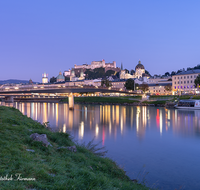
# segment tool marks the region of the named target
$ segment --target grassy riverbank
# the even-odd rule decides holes
[[[124,171],[119,168],[114,162],[107,158],[103,158],[95,155],[84,147],[76,144],[77,150],[76,154],[66,149],[57,149],[58,147],[65,146],[70,146],[75,144],[67,133],[53,133],[44,126],[23,115],[19,111],[14,108],[11,108],[0,106],[0,166],[0,178],[6,177],[10,179],[12,175],[13,180],[9,181],[1,180],[1,189],[35,189],[39,190],[48,189],[108,189],[148,189],[143,186],[133,182],[126,176]],[[41,142],[36,142],[31,140],[29,136],[33,133],[46,134],[49,141],[52,145],[52,147],[44,147]],[[21,178],[35,178],[35,181],[29,181],[17,180],[17,179],[21,173]],[[28,149],[34,150],[35,152],[26,151]],[[18,172],[19,174],[15,176]]]
[[[141,96],[135,96],[137,97],[129,96],[125,96],[123,97],[74,97],[74,102],[79,103],[117,103],[121,104],[126,103],[130,103],[139,102],[139,101],[141,98]],[[68,98],[61,100],[61,102],[68,102]]]

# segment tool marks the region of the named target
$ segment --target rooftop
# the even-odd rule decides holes
[[[193,70],[183,71],[175,75],[182,75],[189,74],[200,73],[200,69],[197,69]]]

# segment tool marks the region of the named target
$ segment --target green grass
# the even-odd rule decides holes
[[[160,104],[164,105],[167,101],[163,100],[160,100],[156,101],[144,101],[141,103],[151,104],[155,104],[156,105]]]
[[[150,98],[168,98],[173,97],[175,96],[169,95],[151,95]]]
[[[124,190],[133,189],[147,189],[147,188],[139,184],[133,182],[126,176],[124,171],[119,168],[113,161],[107,158],[103,158],[95,155],[83,146],[76,144],[77,148],[76,154],[65,149],[57,149],[57,147],[64,146],[70,146],[75,144],[67,133],[53,133],[37,122],[26,116],[23,116],[22,113],[14,108],[11,108],[0,106],[0,177],[11,176],[11,174],[15,180],[15,174],[20,173],[23,178],[35,178],[35,181],[1,181],[1,189],[9,190],[16,189],[34,189],[41,190],[54,189],[58,190],[65,189],[79,189],[84,190],[95,189],[126,189]],[[46,134],[50,143],[54,146],[48,147],[43,146],[41,142],[33,142],[29,136],[33,133]],[[36,152],[29,152],[25,149],[32,149]]]
[[[183,99],[190,99],[192,96],[193,98],[192,99],[200,99],[200,96],[198,95],[183,95],[176,98]]]
[[[79,103],[130,103],[139,102],[138,100],[142,98],[139,96],[133,97],[135,96],[125,96],[123,97],[74,97],[74,102]],[[68,98],[64,99],[60,102],[68,102]]]

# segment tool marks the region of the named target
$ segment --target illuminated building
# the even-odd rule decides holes
[[[200,69],[196,69],[198,70],[192,70],[184,71],[173,76],[172,77],[172,86],[173,94],[177,93],[181,94],[182,93],[195,93],[195,84],[194,82],[196,78],[200,73]]]
[[[135,74],[132,75],[128,73],[126,73],[126,70],[121,70],[120,77],[120,79],[125,79],[134,78],[138,78],[147,77],[148,79],[149,75],[145,73],[145,69],[143,65],[142,66],[141,61],[139,61],[135,68]]]
[[[80,65],[76,65],[75,63],[74,68],[77,69],[93,69],[102,67],[105,68],[109,67],[110,68],[116,68],[116,62],[114,61],[111,63],[105,63],[105,62],[104,58],[102,61],[93,61],[92,60],[91,65],[86,64]]]
[[[45,73],[41,76],[43,76],[42,79],[42,83],[48,83],[48,74]]]

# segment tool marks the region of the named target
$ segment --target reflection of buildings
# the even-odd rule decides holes
[[[35,120],[37,120],[42,123],[49,121],[51,127],[58,131],[68,132],[72,132],[72,134],[75,138],[84,139],[90,135],[90,140],[94,137],[101,139],[104,143],[107,138],[118,138],[119,136],[126,135],[132,131],[136,134],[139,139],[143,139],[145,136],[147,130],[152,130],[161,135],[164,133],[172,131],[178,134],[193,135],[200,132],[199,126],[200,124],[200,111],[184,111],[172,109],[149,107],[131,106],[109,105],[81,105],[75,104],[75,108],[74,111],[68,109],[68,104],[48,103],[39,103],[35,102],[31,103],[20,103],[16,102],[14,105],[25,115],[29,116]]]

